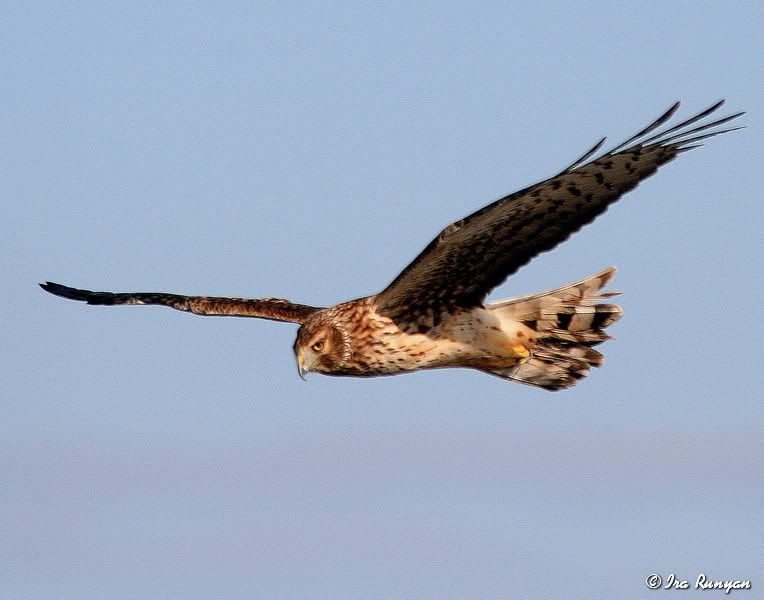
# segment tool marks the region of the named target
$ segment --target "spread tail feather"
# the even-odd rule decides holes
[[[536,345],[531,349],[531,357],[523,364],[509,368],[486,370],[490,374],[550,390],[559,390],[573,386],[582,378],[589,374],[590,367],[603,365],[604,355],[591,347],[611,338],[604,330],[620,318],[622,310],[618,305],[598,302],[619,293],[599,291],[615,276],[616,269],[611,267],[578,282],[549,291],[495,303],[488,306],[489,310],[501,312],[502,317],[522,322],[538,333]]]

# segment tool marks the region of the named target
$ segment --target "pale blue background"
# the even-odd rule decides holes
[[[762,197],[763,8],[760,2],[562,3],[360,6],[353,3],[96,4],[23,2],[4,6],[0,35],[0,183],[2,195],[0,353],[0,597],[26,599],[450,598],[505,599],[645,598],[648,573],[752,579],[758,590],[735,594],[752,600],[761,589]],[[553,174],[604,134],[619,142],[680,98],[686,115],[728,97],[727,111],[748,110],[746,130],[715,139],[666,168],[565,245],[537,260],[497,291],[497,297],[547,289],[615,263],[626,315],[604,348],[609,363],[571,391],[550,394],[472,372],[448,371],[375,379],[298,378],[291,352],[294,326],[253,320],[202,319],[159,308],[98,309],[53,298],[35,285],[47,279],[91,289],[276,296],[322,305],[378,291],[445,225],[501,195]]]

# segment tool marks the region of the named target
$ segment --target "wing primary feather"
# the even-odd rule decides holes
[[[52,282],[49,281],[43,284],[39,284],[41,288],[50,293],[65,298],[74,300],[87,301],[88,297],[95,293],[91,291],[73,288]]]
[[[607,139],[607,137],[602,137],[594,146],[573,162],[568,166],[561,171],[557,176],[561,175],[570,171],[581,164],[597,152],[602,146]]]
[[[679,100],[668,109],[668,110],[647,126],[631,137],[622,143],[605,153],[608,155],[614,154],[632,142],[655,130],[672,117],[674,113],[678,110],[680,104]]]
[[[739,130],[745,128],[745,126],[738,126],[740,127],[729,128],[700,135],[688,138],[689,139],[679,140],[671,143],[675,146],[681,146],[685,144],[690,144],[694,142],[709,138],[726,133],[733,131]]]
[[[695,144],[693,145],[680,147],[676,149],[677,154],[679,154],[694,149],[699,148],[704,146],[704,144]]]

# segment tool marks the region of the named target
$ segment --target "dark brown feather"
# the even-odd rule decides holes
[[[553,248],[606,210],[608,206],[679,154],[687,143],[698,140],[701,136],[682,140],[678,138],[725,123],[743,113],[736,114],[687,130],[682,129],[697,122],[721,107],[721,102],[650,139],[647,145],[638,140],[654,131],[674,114],[678,103],[626,142],[586,164],[577,164],[591,156],[591,151],[557,176],[509,195],[446,227],[401,273],[376,299],[379,313],[394,320],[399,327],[410,332],[433,327],[446,314],[458,309],[480,306],[489,292],[538,254]],[[726,132],[726,130],[711,132],[704,137]]]
[[[39,285],[51,294],[74,300],[83,301],[93,305],[159,305],[204,316],[227,316],[248,317],[290,322],[301,323],[311,315],[322,309],[315,307],[292,303],[286,300],[273,298],[255,299],[189,296],[161,293],[122,293],[100,292],[73,288],[50,282]]]

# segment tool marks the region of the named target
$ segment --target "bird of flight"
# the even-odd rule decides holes
[[[546,292],[485,304],[489,292],[537,255],[553,248],[606,210],[609,205],[680,154],[697,146],[700,140],[740,128],[718,128],[744,113],[705,120],[723,104],[722,100],[702,112],[657,132],[677,112],[678,102],[648,126],[618,146],[592,159],[605,142],[604,138],[572,164],[553,177],[506,196],[448,226],[380,293],[322,309],[275,298],[253,299],[189,296],[161,293],[110,293],[77,289],[50,282],[40,285],[52,294],[97,305],[160,305],[200,315],[252,317],[300,324],[294,347],[300,377],[310,371],[339,376],[369,376],[397,374],[421,369],[464,367],[553,391],[569,387],[603,363],[603,355],[592,347],[610,338],[603,330],[620,318],[622,311],[619,306],[601,301],[616,294],[601,291],[616,272],[611,267],[578,282]]]

